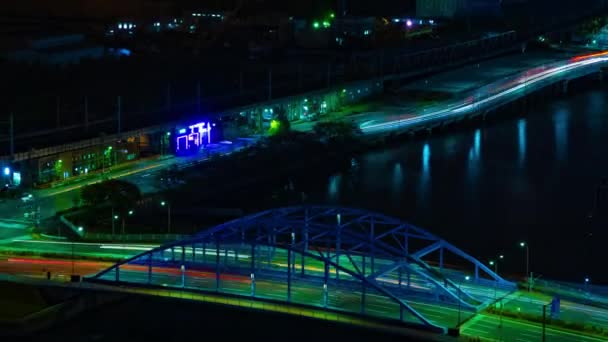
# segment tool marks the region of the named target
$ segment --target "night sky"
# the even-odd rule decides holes
[[[159,9],[163,11],[174,11],[176,15],[181,9],[201,9],[234,10],[240,0],[85,0],[2,0],[2,6],[0,6],[0,15],[17,15],[23,17],[45,17],[49,16],[86,18],[87,17],[138,16],[146,13],[155,12]],[[337,8],[337,0],[316,0],[296,1],[274,0],[243,0],[244,8],[254,10],[267,9],[280,11],[296,16],[316,16]],[[368,0],[349,0],[347,6],[351,15],[393,15],[412,14],[415,10],[415,0],[375,0],[372,7]]]

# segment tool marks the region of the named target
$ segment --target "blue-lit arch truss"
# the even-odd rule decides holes
[[[265,300],[284,302],[419,325],[439,332],[458,325],[464,319],[515,289],[515,284],[505,280],[483,264],[446,241],[422,229],[385,215],[357,209],[320,206],[299,206],[268,210],[231,221],[199,233],[188,239],[167,244],[121,262],[86,280],[90,281],[171,287],[206,292],[210,291]]]

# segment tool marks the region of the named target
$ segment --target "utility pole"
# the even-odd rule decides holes
[[[120,134],[122,130],[121,113],[121,96],[118,96],[117,99],[117,118],[118,134]]]
[[[85,96],[84,99],[84,120],[85,130],[88,131],[89,122],[88,103],[88,96]]]
[[[11,160],[15,159],[14,158],[14,115],[11,111],[10,115],[9,124],[9,130],[10,148],[10,152]]]
[[[171,110],[171,86],[170,82],[167,86],[166,95],[166,101],[167,113],[170,114]]]
[[[75,273],[74,255],[74,243],[72,240],[71,247],[72,257],[71,255],[72,262],[72,275],[76,274]]]
[[[171,205],[169,202],[168,207],[168,223],[167,234],[170,234],[171,230]]]
[[[60,128],[61,124],[60,116],[61,110],[61,100],[60,96],[57,96],[56,99],[56,127],[59,128]]]
[[[545,342],[546,340],[546,309],[548,304],[544,304],[546,305],[543,305],[543,310],[542,327],[542,342]]]
[[[201,114],[201,87],[200,80],[197,84],[197,113],[200,114]]]
[[[301,90],[302,90],[303,86],[303,65],[300,63],[298,66],[298,89]]]
[[[244,79],[242,68],[239,73],[239,90],[240,94],[242,94],[244,89],[244,82],[243,77]]]
[[[271,101],[272,99],[272,67],[270,67],[268,73],[268,101]]]

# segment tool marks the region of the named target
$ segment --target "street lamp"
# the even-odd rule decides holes
[[[458,290],[458,322],[457,327],[460,327],[461,321],[461,291],[462,279],[459,283]],[[470,280],[470,276],[466,275],[468,276],[465,276],[464,280],[468,281]]]
[[[170,203],[166,201],[162,201],[160,204],[164,207],[167,206],[167,234],[170,234],[171,222],[171,207]]]
[[[495,301],[496,299],[497,294],[498,278],[498,261],[490,260],[489,263],[490,266],[494,266],[494,271],[496,279],[495,284],[495,288],[494,295]],[[499,255],[498,259],[500,260],[504,260],[504,255]]]
[[[521,243],[520,241],[520,247],[526,249],[526,276],[528,284],[527,288],[529,293],[531,289],[531,282],[529,268],[529,246],[526,242],[522,241]]]
[[[122,216],[122,233],[124,236],[125,232],[125,216]],[[134,213],[133,209],[128,211],[128,216],[132,216]]]
[[[119,219],[119,216],[115,214],[115,211],[113,206],[111,209],[111,216],[112,234],[112,240],[114,240],[115,232],[115,221]]]

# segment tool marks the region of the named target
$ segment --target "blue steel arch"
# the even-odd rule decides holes
[[[410,302],[433,297],[446,305],[457,305],[468,310],[476,311],[491,302],[487,297],[472,294],[461,288],[463,275],[446,269],[443,264],[444,252],[450,252],[473,264],[475,268],[474,282],[483,286],[494,286],[494,300],[498,287],[507,292],[515,288],[514,284],[503,279],[483,264],[454,246],[425,230],[388,216],[358,209],[323,206],[295,206],[268,210],[230,221],[199,233],[188,239],[167,244],[118,263],[89,280],[107,279],[114,273],[116,281],[120,281],[120,266],[149,263],[148,283],[152,276],[153,255],[181,248],[183,265],[186,247],[192,252],[192,262],[201,245],[204,259],[206,244],[215,244],[217,284],[220,282],[220,246],[224,246],[225,262],[228,257],[228,249],[233,247],[235,258],[239,258],[236,245],[251,247],[250,257],[255,260],[258,248],[265,248],[270,265],[270,255],[284,250],[287,255],[287,276],[288,300],[299,254],[301,277],[307,275],[305,261],[308,257],[324,264],[323,285],[327,288],[330,267],[334,269],[332,280],[347,284],[346,278],[360,282],[362,290],[361,301],[365,303],[366,289],[372,289],[399,305],[400,320],[403,320],[403,309],[414,317],[423,325],[435,329],[443,329],[413,307]],[[432,266],[423,258],[436,251],[440,254],[438,266]],[[254,285],[255,261],[251,262],[252,289]],[[425,242],[423,247],[412,247],[413,240]],[[412,282],[425,284],[417,289]],[[480,276],[480,272],[486,275],[486,280]],[[360,311],[365,312],[364,303]]]

